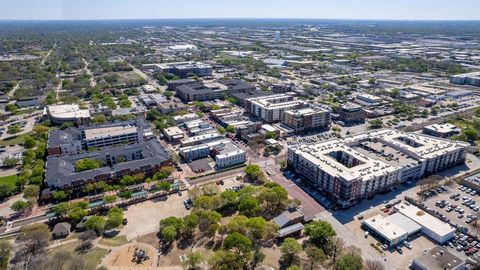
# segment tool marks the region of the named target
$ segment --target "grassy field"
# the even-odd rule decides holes
[[[70,243],[63,245],[62,245],[54,249],[49,252],[49,255],[53,255],[59,251],[67,251],[81,256],[85,261],[88,265],[99,265],[101,261],[101,259],[109,252],[106,250],[101,248],[95,247],[85,252],[77,252],[76,249],[80,244],[80,240],[75,242]]]
[[[101,244],[107,246],[114,247],[123,245],[127,243],[128,242],[126,236],[122,235],[123,236],[118,236],[110,238],[106,237],[104,237],[98,242]]]
[[[28,134],[23,134],[21,135],[15,136],[9,137],[9,138],[5,140],[1,140],[0,142],[0,146],[17,145],[21,143],[23,143],[23,137]]]
[[[14,188],[16,187],[15,183],[16,183],[18,176],[16,175],[12,175],[8,176],[0,177],[0,184],[6,184]]]

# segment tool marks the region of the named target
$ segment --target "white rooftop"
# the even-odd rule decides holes
[[[393,240],[403,236],[407,235],[407,231],[402,228],[401,227],[396,225],[395,223],[390,221],[381,215],[377,215],[365,220],[364,223],[366,224],[384,237],[390,240]]]
[[[434,232],[438,235],[442,236],[450,234],[456,230],[448,224],[427,213],[419,208],[410,204],[401,203],[394,207],[402,214],[411,219],[423,227],[427,228]]]
[[[80,109],[80,108],[78,104],[66,104],[62,105],[51,105],[47,107],[47,109],[50,115],[55,118],[62,119],[84,118],[90,118],[90,113],[88,109]]]

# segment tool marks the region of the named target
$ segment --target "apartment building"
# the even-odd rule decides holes
[[[263,120],[268,123],[278,122],[282,120],[284,112],[288,110],[294,110],[306,107],[307,105],[304,101],[294,100],[293,95],[281,94],[273,95],[266,96],[247,99],[245,103],[245,108],[247,112],[251,114],[259,117]]]
[[[47,142],[47,155],[76,155],[83,151],[90,151],[95,149],[113,146],[123,144],[139,143],[152,136],[151,130],[142,118],[138,118],[134,120],[95,126],[88,126],[74,127],[64,130],[58,129],[50,131]]]
[[[389,190],[396,184],[400,182],[417,180],[427,175],[433,174],[465,162],[468,144],[451,141],[413,133],[405,133],[394,130],[387,129],[353,136],[342,139],[337,139],[311,144],[290,145],[288,149],[287,161],[290,167],[323,191],[342,207],[347,207],[379,192]]]
[[[347,104],[342,104],[339,109],[339,120],[348,125],[356,124],[364,122],[366,117],[366,113],[361,106],[353,103],[345,103]]]
[[[283,117],[282,123],[295,130],[296,133],[300,133],[305,131],[320,130],[328,128],[330,124],[330,111],[326,109],[319,106],[311,105],[307,108],[305,108],[294,110],[288,110],[284,112]]]

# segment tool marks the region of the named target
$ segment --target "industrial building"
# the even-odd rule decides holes
[[[298,100],[294,100],[293,95],[283,94],[278,94],[276,95],[272,95],[253,98],[247,99],[245,102],[245,107],[246,111],[252,115],[258,116],[263,120],[268,123],[278,122],[282,120],[284,111],[291,110],[299,109],[303,108],[307,106],[305,102]]]
[[[433,174],[442,170],[456,166],[465,162],[468,144],[461,142],[455,142],[419,134],[399,132],[395,130],[385,129],[339,139],[335,139],[311,144],[302,144],[292,145],[288,147],[287,161],[289,166],[324,192],[341,206],[346,207],[357,203],[362,199],[382,191],[387,191],[400,182],[418,180],[425,175]]]

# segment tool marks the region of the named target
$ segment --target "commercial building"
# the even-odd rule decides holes
[[[390,246],[396,245],[407,239],[408,235],[407,231],[400,227],[395,224],[379,214],[363,221],[362,224],[368,231],[379,236]]]
[[[454,125],[447,123],[443,124],[434,124],[427,126],[423,127],[423,133],[429,135],[442,138],[447,138],[449,137],[460,133],[460,129]]]
[[[276,95],[272,95],[254,98],[250,98],[246,100],[245,104],[245,108],[247,112],[260,118],[266,122],[270,123],[282,121],[284,111],[290,110],[294,110],[306,107],[306,102],[298,100],[294,100],[293,95],[283,94],[278,94]]]
[[[430,175],[465,162],[468,144],[460,142],[456,142],[413,133],[406,133],[388,129],[384,129],[339,139],[335,139],[311,144],[304,144],[290,145],[288,149],[287,160],[290,167],[324,192],[342,207],[347,207],[356,203],[362,199],[383,191],[387,191],[400,182],[417,180],[426,175]]]
[[[44,108],[44,115],[46,115],[53,124],[58,124],[60,125],[66,122],[71,122],[77,125],[83,125],[88,123],[91,117],[90,113],[88,109],[80,109],[79,104],[67,104],[63,105],[51,105]]]
[[[148,69],[153,69],[159,71],[163,73],[170,73],[176,75],[181,78],[187,78],[189,74],[194,74],[199,77],[210,76],[212,75],[212,66],[198,62],[194,62],[190,61],[191,62],[178,62],[155,64],[146,64],[141,68]]]
[[[327,129],[330,124],[330,111],[326,109],[319,106],[311,105],[307,108],[305,108],[294,110],[288,110],[284,112],[283,117],[282,123],[292,128],[298,133],[306,131],[319,130]]]
[[[477,192],[480,191],[480,173],[478,173],[473,175],[472,175],[463,179],[462,182],[463,185],[467,186],[467,187],[477,191]]]
[[[99,150],[81,153],[76,155],[61,155],[63,156],[52,155],[47,157],[46,164],[45,182],[50,188],[69,189],[80,191],[83,185],[100,181],[110,183],[114,183],[120,179],[125,175],[131,175],[141,173],[147,177],[151,176],[163,166],[171,164],[171,158],[156,138],[151,138],[144,141],[136,143],[103,148]],[[89,159],[94,160],[99,164],[98,168],[79,172],[76,168],[76,163],[83,159]]]
[[[196,145],[209,142],[223,138],[223,136],[219,133],[215,131],[212,131],[212,132],[204,134],[193,136],[186,138],[180,140],[181,146],[183,147],[187,146]]]
[[[346,125],[350,125],[354,124],[363,123],[364,122],[366,117],[366,113],[361,106],[353,103],[345,103],[340,106],[339,111],[339,120],[343,122]]]
[[[378,105],[382,102],[382,98],[370,94],[364,93],[360,93],[362,94],[357,94],[355,98],[355,102],[361,104],[361,105],[372,106],[376,106]]]
[[[176,123],[176,124],[180,124],[191,121],[199,119],[199,116],[197,114],[193,113],[189,113],[189,114],[182,115],[178,115],[173,117]]]
[[[416,270],[462,270],[466,269],[465,265],[465,261],[458,257],[453,254],[444,248],[439,246],[437,246],[424,252],[417,257],[412,261],[411,269]]]
[[[450,78],[450,83],[454,84],[463,85],[468,85],[473,86],[480,87],[480,72],[474,72],[470,73],[453,75]]]
[[[217,168],[220,169],[244,163],[246,160],[246,152],[238,147],[234,143],[229,140],[220,140],[222,141],[217,141],[210,144],[212,157],[214,158]]]
[[[134,120],[95,126],[82,126],[78,128],[73,127],[65,130],[58,129],[54,129],[49,132],[47,143],[47,155],[76,155],[83,151],[90,151],[93,149],[108,147],[123,144],[139,143],[152,136],[151,130],[142,118],[138,118]]]
[[[181,141],[185,136],[185,134],[183,130],[176,126],[171,127],[167,128],[166,128],[162,130],[162,132],[167,140],[172,143],[177,143]]]
[[[210,154],[210,150],[207,144],[203,144],[201,145],[189,146],[180,148],[179,151],[180,156],[185,160],[191,161],[194,160],[206,157]]]
[[[187,102],[194,101],[205,101],[223,98],[227,94],[234,94],[247,93],[255,90],[256,87],[241,80],[221,80],[217,82],[211,82],[203,84],[199,83],[193,83],[187,80],[183,81],[178,81],[169,85],[169,89],[176,91],[176,95],[181,99]]]
[[[449,224],[444,222],[429,214],[417,207],[410,204],[402,203],[394,206],[397,211],[401,214],[407,217],[422,227],[422,233],[439,243],[442,244],[454,237],[455,233],[455,228],[452,228]]]

